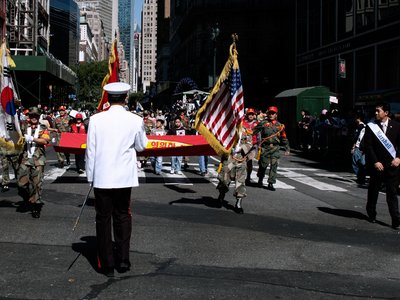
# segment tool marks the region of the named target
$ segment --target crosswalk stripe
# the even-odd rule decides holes
[[[56,180],[57,178],[63,176],[67,169],[63,168],[61,168],[53,167],[46,171],[45,169],[44,180],[49,181],[51,180],[52,181]]]
[[[180,175],[175,173],[173,174],[170,173],[170,169],[163,168],[161,174],[164,179],[164,185],[193,185],[189,178],[186,177],[183,173]]]
[[[312,176],[319,178],[328,178],[341,180],[341,183],[349,185],[353,184],[353,181],[337,174],[331,173],[319,173],[316,171],[323,171],[319,169],[309,168],[297,168],[279,167],[278,172],[280,176],[323,191],[347,192],[346,189],[314,179]],[[180,175],[176,174],[170,174],[170,164],[165,162],[160,176],[164,182],[165,185],[193,185],[190,179],[183,173]],[[47,181],[54,181],[58,178],[63,176],[66,171],[72,167],[59,168],[47,165],[45,169],[44,180]],[[217,165],[210,163],[208,166],[208,173],[204,178],[216,187],[218,184],[218,180]],[[278,179],[274,187],[278,189],[286,189],[291,190],[296,189],[296,187]],[[146,183],[146,173],[144,168],[142,169],[138,169],[138,176],[141,183]],[[197,172],[199,172],[198,163],[188,163]],[[258,177],[256,176],[256,172],[253,171],[251,178],[254,182],[258,182]],[[10,179],[14,181],[15,175],[10,171]],[[310,172],[309,176],[295,171]],[[268,179],[267,177],[263,180],[264,185],[268,185]],[[80,177],[85,177],[86,173],[78,175]],[[254,166],[254,170],[257,171],[258,166]],[[211,157],[213,159],[218,163],[218,160]]]
[[[297,182],[310,186],[319,190],[327,191],[346,192],[347,190],[337,186],[322,182],[322,181],[315,180],[314,178],[307,176],[303,174],[288,170],[284,171],[285,170],[278,170],[278,174],[286,177]]]

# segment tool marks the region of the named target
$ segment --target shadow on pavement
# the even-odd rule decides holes
[[[203,197],[196,199],[192,199],[184,198],[177,200],[169,202],[169,205],[178,204],[190,204],[203,205],[208,207],[217,208],[221,208],[220,204],[216,198],[208,197]],[[234,206],[230,204],[229,203],[229,202],[224,200],[222,204],[222,207],[226,208],[228,210],[234,210]]]
[[[79,254],[71,264],[68,269],[71,269],[72,267],[79,257],[81,255],[85,257],[95,271],[98,272],[97,256],[96,243],[96,237],[94,236],[85,236],[81,238],[82,242],[74,243],[72,245],[72,249]]]
[[[326,207],[318,207],[318,210],[322,211],[322,212],[337,216],[349,218],[353,218],[368,221],[369,223],[369,219],[368,216],[362,213],[355,211],[351,210],[339,209],[334,209]],[[386,223],[377,220],[375,223],[383,226],[390,227],[390,225]]]
[[[15,202],[8,200],[1,200],[0,203],[0,207],[8,207],[15,208],[16,206]]]

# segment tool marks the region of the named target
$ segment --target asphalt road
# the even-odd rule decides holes
[[[133,190],[133,232],[131,244],[132,271],[109,278],[96,272],[95,234],[93,193],[89,199],[76,230],[71,232],[89,187],[83,175],[78,175],[73,166],[61,170],[56,167],[54,153],[49,150],[43,194],[45,203],[41,219],[33,219],[29,213],[16,212],[19,200],[14,179],[10,191],[0,194],[0,299],[288,299],[400,299],[400,233],[390,228],[390,220],[384,194],[380,195],[378,206],[378,223],[372,224],[367,221],[364,209],[367,188],[356,186],[355,176],[333,161],[318,163],[295,154],[281,159],[280,170],[275,192],[253,186],[248,187],[248,196],[243,202],[245,215],[238,215],[233,210],[234,200],[232,187],[222,208],[216,207],[216,159],[210,159],[209,176],[203,177],[198,174],[197,158],[191,157],[190,167],[182,176],[169,174],[168,159],[162,176],[156,176],[148,167],[140,172],[140,187]]]

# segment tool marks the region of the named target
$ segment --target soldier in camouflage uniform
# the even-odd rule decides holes
[[[10,176],[9,173],[9,165],[11,164],[13,171],[14,169],[15,174],[17,173],[16,171],[18,168],[18,155],[2,155],[1,159],[2,171],[2,185],[1,192],[5,192],[9,191]]]
[[[240,142],[232,151],[230,155],[221,159],[222,167],[221,171],[218,176],[219,182],[216,188],[219,190],[218,205],[221,206],[226,193],[228,192],[231,181],[235,182],[234,196],[236,197],[235,212],[242,215],[244,212],[241,204],[242,198],[246,197],[246,187],[245,183],[247,176],[247,161],[253,159],[255,155],[252,142],[252,132],[243,128]]]
[[[61,133],[66,132],[70,132],[70,118],[66,112],[66,107],[64,106],[60,106],[59,109],[59,116],[55,118],[55,128],[57,129],[58,133],[56,142],[58,143],[60,141]],[[60,168],[64,168],[65,159],[68,166],[70,163],[70,155],[71,154],[67,153],[56,152],[57,157]]]
[[[32,217],[36,218],[40,218],[40,212],[43,204],[41,200],[41,194],[44,171],[44,167],[46,162],[45,149],[45,145],[49,143],[50,139],[49,133],[46,127],[38,122],[40,114],[37,106],[30,109],[28,122],[26,128],[23,129],[25,140],[25,145],[20,157],[20,165],[18,171],[18,181],[19,193],[23,198],[24,202],[22,206],[19,210],[23,211],[28,209],[32,209]]]
[[[263,181],[268,165],[270,165],[267,190],[275,191],[274,185],[276,183],[276,179],[278,163],[280,156],[280,145],[284,146],[285,150],[285,155],[288,155],[290,150],[289,143],[285,131],[285,126],[277,121],[278,108],[274,106],[268,107],[267,118],[259,123],[254,129],[252,134],[258,135],[259,142],[261,149],[261,155],[259,161],[259,169],[257,175],[259,179],[258,182],[259,187],[263,187]]]

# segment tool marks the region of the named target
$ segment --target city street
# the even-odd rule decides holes
[[[29,213],[16,212],[20,198],[17,194],[15,177],[10,186],[10,191],[0,194],[0,299],[7,299],[363,299],[400,299],[400,233],[390,227],[391,222],[384,194],[379,195],[377,223],[368,223],[365,211],[367,189],[356,185],[354,175],[346,168],[334,161],[324,164],[307,159],[296,153],[282,157],[275,192],[250,185],[247,197],[243,201],[244,215],[238,215],[232,210],[235,203],[232,185],[222,209],[216,206],[218,158],[210,157],[208,176],[200,176],[196,157],[191,157],[189,168],[179,175],[169,173],[169,158],[164,158],[165,165],[161,175],[155,175],[149,165],[139,172],[141,186],[132,191],[133,229],[131,244],[132,271],[109,278],[96,271],[94,196],[92,192],[76,230],[72,230],[89,187],[84,174],[78,175],[73,164],[63,169],[57,168],[54,150],[49,148],[43,194],[44,205],[40,219],[33,219]],[[252,180],[256,182],[256,161]]]

